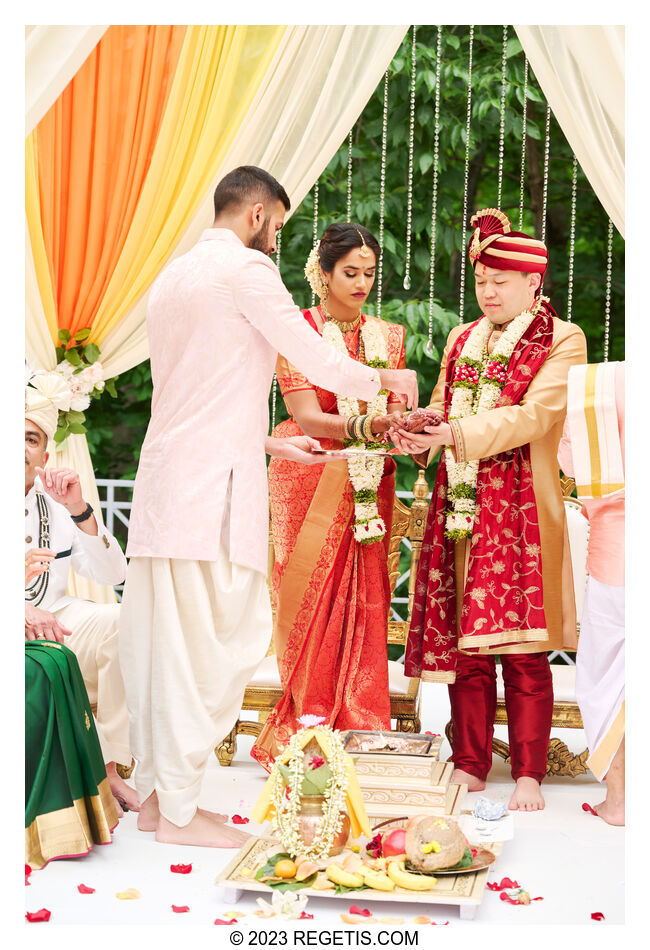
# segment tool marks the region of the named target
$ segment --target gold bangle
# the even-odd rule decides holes
[[[360,415],[357,419],[356,425],[357,439],[363,442],[364,438],[363,429],[367,415]]]
[[[366,415],[363,425],[362,431],[364,440],[367,441],[373,441],[374,437],[372,431],[372,423],[374,416],[372,415]]]
[[[353,440],[354,438],[354,422],[357,417],[352,415],[347,418],[346,422],[346,426],[345,430],[347,435],[347,438]]]

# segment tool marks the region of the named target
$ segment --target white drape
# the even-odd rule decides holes
[[[26,137],[33,130],[70,81],[99,41],[108,26],[94,26],[52,25],[28,27],[26,31],[26,84],[25,88],[26,102]]]
[[[624,236],[625,224],[625,39],[624,26],[514,26],[542,91],[593,189],[618,231]]]
[[[213,221],[213,190],[223,174],[240,164],[256,164],[273,173],[286,188],[295,210],[333,156],[365,106],[397,50],[407,30],[406,26],[296,26],[288,27],[257,94],[230,149],[170,259],[185,253]],[[101,362],[108,377],[122,373],[148,358],[145,318],[148,293],[144,294],[102,341]],[[33,368],[53,369],[57,363],[36,280],[31,249],[27,235],[26,293],[27,301],[27,357]],[[86,499],[100,511],[92,464],[84,435],[71,435],[53,463],[78,470]],[[105,603],[112,599],[112,590],[75,577],[71,592]]]

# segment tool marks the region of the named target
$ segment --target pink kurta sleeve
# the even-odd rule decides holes
[[[568,416],[565,420],[561,439],[558,448],[558,462],[564,474],[570,477],[574,477],[574,467],[569,427]]]
[[[244,316],[264,337],[276,349],[312,383],[324,389],[369,401],[376,396],[381,386],[378,371],[340,354],[321,337],[306,321],[283,284],[275,264],[261,254],[249,257],[232,277],[232,290],[235,304]]]

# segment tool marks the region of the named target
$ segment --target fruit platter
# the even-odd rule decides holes
[[[225,889],[225,900],[236,903],[247,891],[268,897],[276,890],[298,891],[306,896],[337,900],[355,898],[393,903],[422,903],[460,906],[462,918],[471,918],[482,899],[489,867],[501,849],[501,844],[493,842],[478,849],[471,849],[456,822],[451,819],[420,816],[410,819],[409,828],[390,826],[365,843],[350,843],[337,855],[316,859],[285,852],[280,841],[272,837],[260,837],[246,843],[218,879],[217,884]],[[444,863],[453,859],[453,864],[442,867]],[[436,870],[426,869],[436,864]]]

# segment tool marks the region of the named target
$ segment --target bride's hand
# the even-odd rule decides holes
[[[394,428],[398,430],[404,429],[404,424],[405,414],[400,412],[393,412],[388,414],[374,416],[372,423],[372,429],[373,435],[384,435],[389,429]]]

